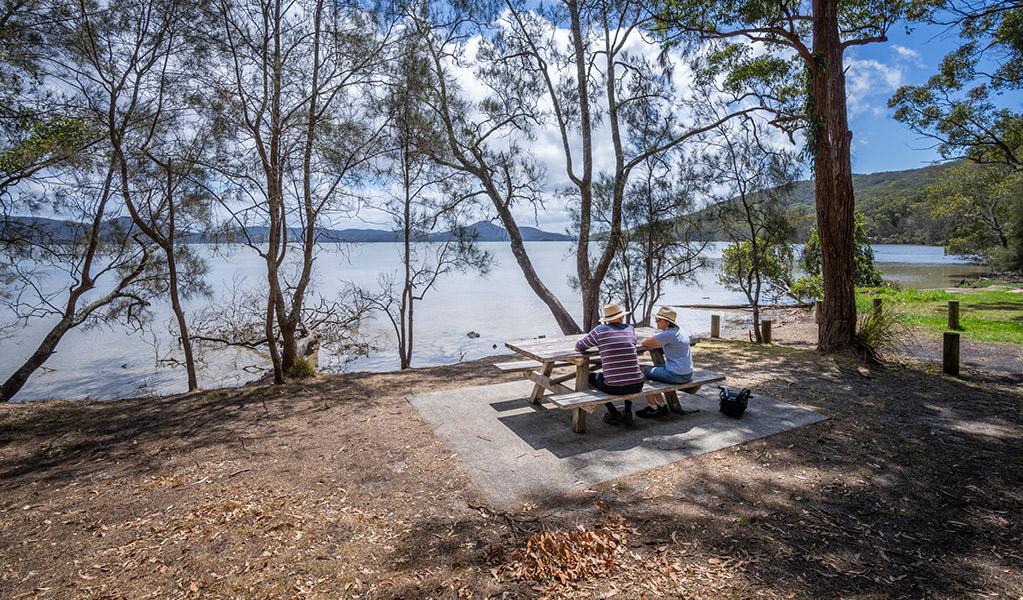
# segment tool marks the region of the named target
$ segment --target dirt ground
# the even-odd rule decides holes
[[[263,384],[170,397],[104,402],[38,402],[0,406],[0,598],[536,598],[1023,598],[1023,428],[1020,347],[992,344],[980,349],[991,357],[980,370],[966,363],[961,378],[946,377],[933,361],[880,365],[815,352],[813,319],[797,310],[774,314],[774,346],[750,345],[741,330],[729,332],[731,340],[706,340],[693,350],[698,365],[728,374],[728,383],[831,416],[824,422],[643,472],[563,497],[527,502],[506,513],[489,508],[452,455],[403,398],[409,394],[482,385],[501,379],[486,360],[399,373],[335,375],[278,387]]]

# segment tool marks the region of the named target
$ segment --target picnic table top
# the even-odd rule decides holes
[[[591,356],[597,353],[596,348],[586,352],[579,352],[575,350],[575,343],[587,334],[576,334],[574,335],[549,337],[508,342],[504,345],[519,354],[543,362],[549,362],[559,360],[576,360]],[[650,327],[636,327],[637,350],[649,350],[639,345],[645,337],[658,333],[657,329]]]

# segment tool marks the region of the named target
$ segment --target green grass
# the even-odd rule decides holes
[[[947,309],[949,300],[959,300],[960,332],[965,340],[1011,343],[1023,345],[1023,293],[1011,294],[1007,290],[1019,288],[1005,287],[997,289],[983,288],[958,290],[954,292],[939,290],[899,290],[864,288],[857,290],[857,311],[864,314],[872,309],[872,298],[880,297],[886,305],[892,304],[908,326],[920,328],[929,333],[937,334],[948,330]]]

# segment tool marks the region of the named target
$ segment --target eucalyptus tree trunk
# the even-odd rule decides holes
[[[589,246],[592,223],[592,129],[588,85],[587,63],[582,33],[582,24],[578,0],[568,0],[567,5],[570,17],[570,30],[573,46],[576,83],[578,92],[578,104],[582,153],[582,173],[577,176],[569,170],[569,175],[579,190],[580,198],[580,218],[576,260],[577,274],[581,290],[583,311],[582,326],[584,330],[590,330],[597,322],[601,279],[595,277],[590,267],[589,256]]]
[[[812,103],[810,132],[814,154],[816,210],[822,257],[823,305],[819,327],[818,346],[821,351],[834,351],[854,345],[856,321],[854,279],[854,199],[851,164],[851,147],[852,133],[848,128],[842,43],[839,35],[838,0],[813,0],[813,53],[816,63],[811,66],[811,97]]]

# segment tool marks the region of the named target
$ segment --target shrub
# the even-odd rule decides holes
[[[867,236],[862,215],[856,212],[854,227],[854,285],[864,287],[872,287],[886,285],[882,274],[875,266],[872,246]],[[821,246],[816,228],[812,228],[810,240],[804,245],[801,258],[802,264],[807,277],[820,277],[822,270]]]
[[[288,370],[287,374],[289,378],[300,379],[311,377],[317,374],[316,366],[310,360],[303,358],[297,358],[295,361],[293,366]]]
[[[886,360],[894,360],[900,356],[899,342],[907,333],[908,328],[903,317],[892,307],[885,305],[879,310],[871,310],[865,313],[860,317],[857,330],[856,339],[858,345],[868,359],[880,362]]]
[[[820,276],[809,275],[801,277],[793,282],[790,292],[794,298],[801,302],[809,302],[823,297],[822,280]]]

